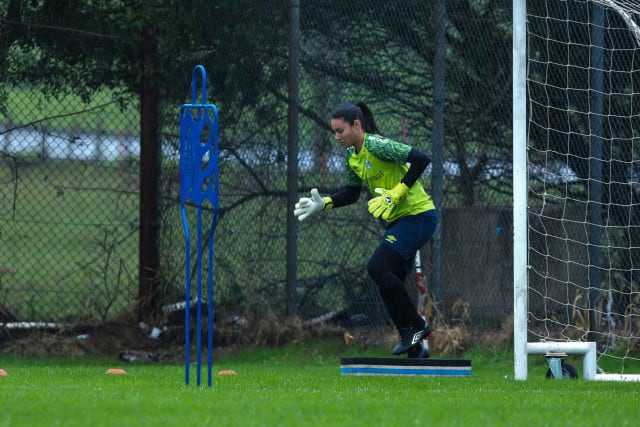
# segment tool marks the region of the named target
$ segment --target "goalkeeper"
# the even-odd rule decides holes
[[[400,341],[391,352],[397,355],[407,353],[409,357],[427,358],[429,354],[422,346],[422,340],[430,334],[432,328],[418,313],[404,285],[404,279],[411,270],[416,251],[431,239],[437,226],[437,213],[433,202],[418,180],[430,162],[429,157],[414,147],[382,137],[371,112],[365,103],[360,102],[356,104],[344,104],[337,107],[332,114],[331,127],[337,140],[346,150],[346,186],[337,193],[322,197],[315,188],[311,190],[311,197],[302,197],[295,206],[294,214],[300,222],[320,211],[353,204],[358,201],[363,183],[373,196],[368,203],[368,210],[376,218],[380,218],[384,221],[386,228],[378,246],[368,262],[367,271],[375,283],[395,326],[400,334]]]

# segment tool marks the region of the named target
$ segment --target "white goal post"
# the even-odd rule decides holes
[[[554,353],[582,356],[583,378],[590,380],[623,381],[640,381],[640,0],[513,0],[513,96],[514,368],[516,381],[528,378],[528,356]]]

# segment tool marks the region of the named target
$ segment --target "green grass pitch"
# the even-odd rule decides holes
[[[278,348],[215,354],[213,388],[206,387],[206,361],[203,370],[203,386],[184,385],[184,364],[142,364],[122,362],[116,357],[91,358],[35,359],[0,355],[0,367],[9,375],[0,377],[0,426],[205,426],[426,426],[636,426],[640,415],[640,384],[545,379],[546,365],[544,358],[530,357],[529,381],[513,380],[512,351],[472,351],[461,356],[473,362],[473,374],[467,377],[432,377],[340,376],[340,357],[360,355],[388,357],[383,349],[338,348],[329,344],[312,342]],[[106,375],[108,368],[122,368],[127,375]],[[219,376],[220,370],[234,370],[237,375]],[[581,374],[581,365],[578,359],[572,362]]]

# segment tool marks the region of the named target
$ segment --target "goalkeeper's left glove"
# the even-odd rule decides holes
[[[393,188],[389,190],[382,188],[376,188],[375,192],[381,195],[368,200],[368,211],[376,218],[380,217],[384,220],[387,220],[393,210],[403,196],[409,191],[409,187],[405,184],[401,182]]]

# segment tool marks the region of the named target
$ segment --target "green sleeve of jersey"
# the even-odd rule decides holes
[[[367,135],[367,147],[370,153],[382,160],[396,162],[406,162],[412,147],[410,145],[401,143],[378,135]]]
[[[354,151],[353,148],[347,150],[345,158],[345,171],[346,169],[345,182],[346,186],[350,187],[362,185],[362,181],[360,177],[353,171],[349,165],[349,160],[352,155]]]

